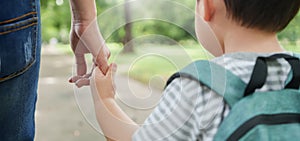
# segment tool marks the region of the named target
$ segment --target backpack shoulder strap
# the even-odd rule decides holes
[[[242,99],[244,94],[244,90],[246,89],[246,85],[239,77],[235,75],[231,72],[227,70],[223,67],[215,63],[206,60],[202,60],[200,61],[196,61],[190,64],[184,68],[180,71],[176,73],[168,80],[167,85],[171,83],[175,78],[184,77],[189,78],[195,80],[208,87],[224,98],[228,105],[231,107],[237,102],[241,99]]]
[[[293,71],[289,71],[291,72],[289,73],[285,83],[287,85],[292,79],[293,75]],[[300,59],[300,54],[296,53],[293,53],[293,56]],[[300,92],[300,89],[299,90]]]

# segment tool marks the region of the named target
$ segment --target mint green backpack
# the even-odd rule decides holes
[[[224,118],[214,138],[215,141],[234,141],[238,140],[251,141],[300,141],[300,92],[299,88],[300,84],[300,54],[294,54],[294,56],[283,54],[277,54],[269,57],[258,57],[250,80],[249,84],[245,84],[242,80],[223,67],[208,61],[197,61],[189,65],[171,77],[167,83],[167,85],[171,83],[172,80],[179,77],[185,77],[196,80],[210,88],[218,94],[222,96],[231,109],[227,117]],[[267,61],[282,58],[288,61],[292,68],[284,89],[279,91],[259,92],[255,92],[256,88],[261,88],[264,84],[266,80],[268,70]]]

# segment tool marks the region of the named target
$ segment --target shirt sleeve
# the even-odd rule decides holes
[[[201,140],[201,136],[203,135],[199,133],[210,126],[202,125],[202,121],[205,121],[205,123],[209,123],[212,118],[207,116],[199,116],[205,111],[207,111],[203,109],[212,110],[208,113],[218,113],[216,112],[212,112],[216,109],[211,109],[211,106],[205,107],[207,100],[211,99],[211,95],[207,94],[211,90],[203,90],[203,86],[199,86],[198,82],[185,78],[177,78],[166,88],[160,101],[158,105],[146,120],[142,126],[135,132],[132,139],[135,141],[152,140],[160,140],[193,141],[199,139]]]

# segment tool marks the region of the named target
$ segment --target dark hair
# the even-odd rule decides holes
[[[284,29],[289,23],[297,14],[299,10],[300,6],[300,0],[224,0],[227,11],[229,17],[243,26],[249,28],[254,28],[262,30],[268,32],[278,32]]]

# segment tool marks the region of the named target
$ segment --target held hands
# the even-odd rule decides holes
[[[71,47],[76,59],[76,70],[77,74],[76,76],[72,76],[69,81],[70,83],[74,83],[79,87],[85,86],[90,84],[90,79],[91,73],[87,73],[87,67],[86,60],[84,55],[88,53],[92,54],[94,59],[93,60],[96,66],[98,66],[101,71],[106,73],[108,68],[107,59],[109,58],[110,54],[109,50],[106,45],[104,40],[99,31],[97,21],[95,20],[93,21],[74,21],[72,24],[72,28],[70,34]]]
[[[91,86],[94,102],[95,100],[95,104],[101,100],[110,99],[114,99],[115,93],[115,86],[114,79],[117,69],[117,65],[113,63],[113,64],[110,65],[106,74],[103,73],[99,68],[95,68],[91,78]]]

